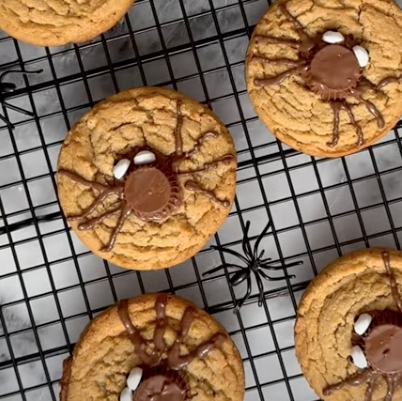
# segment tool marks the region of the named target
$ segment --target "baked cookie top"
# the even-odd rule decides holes
[[[296,353],[303,372],[310,385],[322,399],[330,401],[383,401],[388,393],[387,401],[398,400],[402,398],[402,362],[400,342],[402,338],[402,252],[383,249],[368,249],[352,253],[337,260],[322,271],[311,283],[304,294],[299,306],[295,328],[295,341]]]
[[[402,113],[401,91],[402,61],[400,50],[402,43],[402,12],[393,1],[361,0],[335,0],[324,1],[310,0],[279,0],[273,4],[255,28],[247,53],[246,64],[246,82],[251,101],[259,117],[277,138],[293,148],[314,156],[336,157],[353,153],[374,143],[387,133],[398,121]]]
[[[208,401],[243,401],[244,393],[244,375],[242,362],[237,350],[224,328],[208,314],[186,300],[174,296],[161,294],[148,294],[128,301],[124,301],[105,311],[91,322],[80,338],[71,357],[65,361],[61,383],[61,401],[79,401],[83,400],[102,401],[117,401],[125,388],[129,372],[139,366],[143,371],[142,381],[134,392],[135,400],[150,400],[146,395],[150,387],[154,387],[154,394],[157,400]],[[171,397],[164,397],[155,387],[155,380],[163,377],[170,388]]]
[[[149,270],[169,267],[184,261],[199,251],[219,228],[228,215],[235,196],[236,166],[236,155],[232,139],[227,129],[208,108],[176,92],[161,88],[144,87],[125,91],[98,104],[70,131],[61,150],[58,167],[58,190],[60,203],[78,237],[96,254],[122,267]],[[154,155],[150,163],[143,164],[147,154]]]
[[[79,43],[88,41],[111,28],[124,16],[135,0],[13,0],[1,0],[0,5],[0,28],[16,39],[30,44],[42,46],[58,46],[70,43]]]

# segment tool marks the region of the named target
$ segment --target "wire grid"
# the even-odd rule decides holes
[[[398,127],[376,145],[355,155],[334,160],[312,158],[294,151],[277,141],[257,119],[248,100],[244,79],[244,56],[252,28],[270,5],[266,0],[138,0],[123,21],[108,33],[89,44],[49,48],[31,47],[0,34],[0,64],[16,61],[23,69],[44,69],[42,75],[13,78],[19,90],[5,96],[9,103],[32,110],[36,117],[32,118],[4,108],[0,111],[16,125],[14,132],[3,126],[0,130],[0,401],[57,400],[63,360],[70,354],[78,337],[90,319],[118,300],[147,292],[168,291],[189,299],[204,308],[226,327],[240,350],[246,373],[246,400],[309,401],[318,399],[305,382],[295,358],[293,332],[297,304],[308,283],[326,264],[342,254],[361,247],[382,246],[400,249],[402,222],[402,184],[398,176],[402,168],[402,152]],[[196,257],[170,270],[147,273],[126,271],[102,260],[89,252],[69,229],[57,203],[54,175],[58,153],[67,130],[96,102],[119,91],[137,85],[161,85],[179,90],[210,106],[228,126],[235,141],[239,160],[236,202],[227,221],[219,233]],[[234,301],[244,294],[246,286],[230,287],[227,272],[204,279],[202,272],[231,260],[218,251],[209,250],[209,244],[224,245],[240,252],[246,221],[251,220],[250,236],[254,242],[269,218],[274,225],[260,244],[273,259],[282,263],[303,260],[303,265],[288,269],[297,279],[264,283],[265,295],[263,306],[258,308],[255,282],[252,297],[239,313],[233,314]]]

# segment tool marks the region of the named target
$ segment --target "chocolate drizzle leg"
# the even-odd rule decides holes
[[[120,232],[126,219],[129,217],[132,212],[130,205],[128,205],[125,201],[122,209],[120,209],[120,215],[117,224],[113,230],[112,234],[107,245],[103,248],[102,247],[101,252],[110,252],[114,245],[117,238],[117,236]]]
[[[202,168],[195,170],[187,171],[183,171],[177,172],[177,175],[189,175],[206,171],[212,170],[218,168],[220,164],[227,165],[227,166],[231,164],[234,160],[234,156],[230,154],[226,154],[228,155],[224,155],[221,159],[211,162],[207,163],[206,162]]]
[[[356,130],[357,134],[357,146],[360,147],[364,142],[363,134],[361,128],[357,123],[355,119],[352,111],[347,103],[343,102],[331,102],[331,106],[334,114],[334,121],[333,136],[332,141],[328,142],[326,146],[332,147],[336,146],[338,143],[340,135],[339,134],[339,115],[341,110],[345,110],[348,114],[351,123]]]
[[[402,300],[398,290],[396,279],[391,267],[389,252],[383,251],[382,257],[387,276],[389,280],[393,299],[399,311],[387,309],[382,311],[373,311],[367,312],[373,317],[369,328],[367,332],[360,336],[353,332],[352,339],[352,344],[360,346],[364,353],[369,366],[364,370],[346,378],[342,381],[336,384],[330,385],[323,390],[323,394],[327,396],[347,386],[358,386],[367,383],[365,401],[371,401],[376,385],[381,377],[387,382],[387,394],[383,401],[391,401],[396,387],[402,385]]]
[[[202,145],[206,139],[211,138],[216,138],[220,135],[217,132],[213,131],[208,131],[203,134],[197,139],[193,149],[185,154],[185,158],[188,159],[190,158],[199,152]]]
[[[130,302],[126,300],[120,302],[118,306],[118,313],[122,323],[126,330],[130,339],[134,346],[134,351],[141,360],[144,371],[144,376],[140,385],[134,393],[133,401],[185,401],[187,392],[184,369],[196,358],[205,358],[208,353],[221,347],[228,337],[222,333],[217,333],[209,340],[199,345],[192,351],[186,355],[180,355],[182,346],[187,338],[193,322],[197,315],[197,311],[192,307],[187,307],[180,321],[180,330],[172,346],[168,349],[164,337],[168,324],[168,318],[166,312],[168,297],[165,293],[157,297],[155,305],[156,317],[155,329],[153,338],[154,348],[150,355],[146,350],[147,344],[131,321],[128,308]]]
[[[392,83],[398,83],[402,81],[402,75],[399,77],[387,77],[382,80],[378,83],[377,88],[380,90],[384,87]]]
[[[304,63],[299,66],[289,70],[282,73],[277,76],[269,78],[255,79],[254,81],[255,85],[262,87],[264,86],[273,85],[278,85],[282,83],[286,78],[296,73],[299,73],[307,70],[307,67],[305,63]]]
[[[303,54],[307,56],[317,44],[317,40],[311,38],[304,32],[304,28],[296,18],[291,15],[287,9],[286,4],[280,4],[279,8],[283,14],[291,23],[293,27],[299,36],[300,38],[299,51]]]
[[[187,181],[185,184],[185,188],[190,191],[201,193],[216,203],[217,203],[224,207],[229,207],[231,203],[227,200],[221,200],[218,198],[216,196],[213,192],[205,189],[201,187],[200,186],[197,182],[193,181]]]
[[[291,24],[301,41],[296,41],[292,39],[273,37],[259,34],[254,36],[254,45],[269,44],[287,45],[294,48],[298,51],[299,60],[280,59],[271,59],[259,54],[251,55],[250,62],[260,62],[264,64],[281,65],[290,67],[290,69],[272,77],[255,78],[254,83],[257,87],[261,87],[280,84],[290,76],[298,75],[305,80],[305,85],[320,96],[323,101],[330,101],[334,116],[333,139],[325,144],[329,147],[334,147],[338,145],[339,139],[339,114],[342,109],[347,112],[351,123],[357,132],[357,140],[356,144],[358,148],[364,144],[363,131],[358,124],[351,108],[344,100],[349,96],[353,96],[361,103],[365,105],[367,109],[375,118],[379,128],[385,128],[385,122],[381,113],[371,101],[364,99],[363,95],[367,90],[379,91],[389,84],[402,81],[402,77],[386,77],[376,85],[373,84],[365,78],[352,49],[358,43],[351,37],[347,37],[342,44],[330,44],[323,42],[320,33],[313,37],[309,36],[302,25],[289,11],[285,3],[279,5],[279,10]]]
[[[378,127],[383,128],[385,124],[384,120],[381,113],[379,111],[373,103],[367,100],[363,99],[363,98],[358,90],[351,90],[351,94],[357,98],[358,100],[364,104],[372,115],[376,118]]]
[[[183,123],[183,117],[181,112],[182,102],[181,100],[177,100],[177,106],[176,104],[177,112],[177,122],[174,133],[175,133],[175,148],[176,156],[180,157],[183,153],[183,142],[181,132],[182,127]]]
[[[371,371],[367,369],[350,377],[339,383],[332,385],[329,386],[324,389],[323,394],[326,396],[330,395],[334,392],[339,390],[346,386],[350,385],[351,386],[358,386],[372,380],[372,375],[373,377],[372,371]]]
[[[392,295],[400,313],[402,313],[402,300],[400,296],[395,278],[394,274],[391,268],[390,263],[389,253],[385,250],[382,254],[382,256],[387,273],[388,276],[390,281],[390,285],[392,293]]]

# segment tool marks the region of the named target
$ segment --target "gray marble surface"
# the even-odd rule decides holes
[[[288,271],[296,276],[292,283],[301,287],[340,253],[367,246],[399,247],[402,223],[402,183],[400,176],[402,161],[398,132],[393,130],[375,147],[344,159],[316,160],[304,155],[292,154],[285,158],[274,158],[278,152],[286,151],[257,119],[247,98],[243,73],[243,61],[250,29],[269,7],[265,0],[183,0],[188,24],[185,23],[180,0],[142,0],[129,11],[129,16],[104,36],[89,44],[46,49],[15,43],[0,31],[0,64],[15,60],[19,51],[28,69],[44,69],[43,74],[27,78],[34,90],[32,99],[23,91],[9,102],[37,113],[38,121],[11,111],[9,115],[16,128],[12,135],[5,127],[0,126],[0,196],[4,211],[0,211],[0,230],[6,222],[12,224],[32,217],[31,205],[37,216],[58,211],[53,176],[60,147],[68,129],[97,101],[128,87],[146,84],[173,87],[203,102],[208,101],[211,107],[229,127],[235,141],[241,168],[238,173],[237,202],[229,218],[219,233],[219,241],[240,251],[243,222],[251,220],[251,236],[259,235],[267,221],[266,199],[276,232],[265,237],[261,245],[274,260],[283,257],[289,262],[302,259],[305,263]],[[203,272],[222,263],[219,253],[207,250],[216,238],[194,259],[165,272],[143,273],[128,272],[104,262],[90,253],[64,225],[61,220],[29,226],[0,237],[0,384],[0,401],[30,400],[43,401],[57,399],[62,360],[68,355],[68,344],[73,344],[91,318],[118,299],[135,296],[141,293],[176,289],[175,293],[191,300],[200,306],[211,308],[232,303],[233,299],[226,278],[218,274],[214,280],[203,280],[201,288],[197,281]],[[313,401],[316,397],[302,376],[294,354],[293,329],[296,307],[303,291],[296,286],[293,296],[268,297],[262,309],[258,307],[255,299],[244,307],[238,317],[229,310],[213,314],[229,330],[244,359],[247,389],[246,400]],[[270,162],[253,167],[248,139],[252,145],[255,157],[274,156]],[[286,282],[264,282],[265,291],[287,289]],[[17,371],[24,391],[23,398],[11,357],[18,359]],[[245,285],[235,288],[235,296],[240,299],[245,290]],[[23,89],[26,83],[16,75],[13,80]],[[129,34],[129,24],[135,33],[135,47]],[[274,323],[270,327],[267,312]],[[198,43],[196,48],[191,45],[192,39]]]

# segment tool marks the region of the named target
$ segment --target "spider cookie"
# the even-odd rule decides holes
[[[347,155],[369,146],[385,135],[398,121],[402,113],[402,60],[399,56],[402,43],[402,12],[393,1],[364,0],[358,3],[341,1],[317,2],[310,0],[277,0],[255,28],[248,48],[246,60],[246,75],[247,87],[251,101],[259,117],[277,138],[293,148],[313,156],[334,157]]]
[[[243,401],[245,384],[242,361],[236,348],[225,329],[208,314],[187,301],[175,296],[163,294],[147,294],[134,299],[122,301],[115,306],[106,310],[92,321],[80,338],[71,357],[64,362],[60,399],[62,401],[103,400],[118,401],[219,401]]]
[[[58,192],[62,208],[77,235],[93,252],[117,265],[131,269],[148,270],[170,267],[186,260],[198,252],[219,228],[226,218],[234,200],[236,161],[234,145],[229,132],[213,113],[204,106],[176,92],[159,88],[144,87],[125,91],[95,106],[69,133],[61,150],[58,167]]]
[[[32,0],[28,1],[14,0],[1,0],[0,5],[0,28],[13,37],[29,44],[41,46],[59,46],[71,43],[79,43],[88,41],[113,27],[125,14],[136,0],[81,0],[77,1],[65,0]]]
[[[324,401],[389,401],[402,399],[402,252],[380,249],[367,249],[350,254],[339,259],[324,269],[308,287],[299,306],[295,330],[295,341],[296,353],[303,372],[311,386]]]

